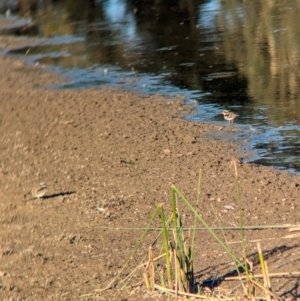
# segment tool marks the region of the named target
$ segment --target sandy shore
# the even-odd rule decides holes
[[[213,226],[233,226],[238,225],[237,195],[232,160],[241,161],[235,144],[205,139],[203,134],[219,130],[219,126],[188,122],[181,118],[193,108],[183,105],[180,99],[165,99],[160,96],[141,95],[109,89],[77,91],[52,91],[49,86],[62,80],[38,67],[28,66],[20,61],[0,57],[0,88],[1,94],[0,117],[0,211],[2,247],[0,294],[2,300],[79,300],[81,295],[90,294],[87,300],[153,300],[153,295],[146,293],[144,287],[138,287],[129,295],[119,288],[99,293],[93,291],[105,286],[121,267],[136,244],[141,231],[121,229],[125,227],[145,227],[156,205],[163,203],[168,213],[170,206],[170,186],[175,183],[195,206],[199,169],[202,173],[201,195],[198,213]],[[238,168],[245,225],[272,225],[293,224],[299,222],[299,201],[300,179],[285,172],[279,172],[271,168],[238,163]],[[299,256],[299,238],[281,239],[288,233],[284,228],[246,232],[249,258],[256,262],[256,240],[261,240],[271,271],[294,271],[296,261]],[[233,270],[229,259],[209,235],[204,231],[199,231],[196,248],[195,269],[199,283],[217,274],[223,275]],[[48,190],[45,198],[32,200],[28,192],[41,181],[48,183]],[[239,231],[226,231],[226,237],[236,253],[241,251]],[[275,280],[275,286],[287,294],[283,295],[290,298],[294,280]],[[155,237],[155,232],[140,251],[139,256],[145,255],[150,241]],[[192,216],[183,206],[188,224]],[[165,295],[154,298],[166,299]],[[231,131],[227,126],[222,131]]]

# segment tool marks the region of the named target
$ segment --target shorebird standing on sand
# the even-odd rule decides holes
[[[226,111],[228,110],[223,110],[221,114],[225,115],[224,116],[224,119],[228,121],[229,123],[229,124],[234,122],[234,120],[237,116],[238,118],[238,115],[232,112]]]
[[[31,192],[33,198],[43,198],[46,193],[47,189],[47,185],[45,183],[41,182],[41,183],[32,189]]]

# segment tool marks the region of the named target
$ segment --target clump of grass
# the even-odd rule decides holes
[[[224,238],[219,237],[214,230],[202,217],[195,208],[175,185],[171,186],[171,211],[170,216],[167,220],[163,205],[157,206],[140,239],[132,254],[118,274],[103,290],[114,287],[117,280],[121,278],[121,275],[128,266],[142,244],[144,239],[150,230],[151,225],[157,217],[159,217],[161,226],[160,230],[154,241],[157,242],[160,237],[161,241],[161,250],[159,254],[155,256],[153,248],[154,243],[148,248],[148,260],[143,262],[135,268],[122,280],[123,288],[127,286],[128,281],[137,270],[143,269],[143,282],[148,290],[157,290],[176,297],[179,295],[189,297],[212,300],[237,300],[237,296],[229,296],[225,293],[215,298],[213,290],[210,294],[203,294],[200,287],[195,283],[194,266],[194,252],[195,238],[197,227],[197,223],[201,223],[204,227],[224,250],[234,263],[238,277],[226,277],[225,281],[234,279],[239,280],[244,292],[244,297],[248,300],[278,300],[271,287],[270,276],[268,269],[267,263],[264,258],[260,244],[257,245],[259,259],[262,275],[254,275],[252,266],[247,257],[245,233],[245,228],[243,222],[242,205],[237,167],[233,160],[234,165],[238,204],[239,220],[239,227],[241,235],[241,243],[243,259],[241,260],[234,254],[226,240],[224,232],[227,228],[220,228]],[[194,215],[194,221],[192,229],[187,230],[184,226],[184,221],[179,209],[179,200],[184,203]],[[200,173],[198,183],[196,202],[199,203],[201,188],[201,171]],[[135,285],[141,285],[141,281],[139,283]],[[258,279],[263,278],[262,282]]]

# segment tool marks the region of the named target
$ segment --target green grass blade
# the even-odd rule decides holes
[[[232,252],[231,250],[218,236],[211,228],[206,222],[198,213],[196,210],[185,197],[179,190],[175,185],[172,185],[172,189],[178,194],[185,203],[200,221],[213,237],[219,244],[227,253],[237,265],[242,267],[245,268],[244,266]]]
[[[121,274],[129,264],[138,250],[141,246],[145,237],[147,234],[150,227],[150,226],[157,215],[159,211],[159,207],[157,207],[151,217],[139,241],[133,251],[131,255],[127,260],[117,275],[105,289],[109,288],[120,276]],[[98,289],[97,291],[99,291]]]
[[[197,218],[198,217],[194,216],[194,222],[192,236],[191,246],[190,255],[191,260],[193,260],[194,256],[195,242],[196,229],[197,223]],[[201,187],[202,173],[200,169],[199,174],[198,180],[197,193],[196,202],[197,208],[199,203],[201,194]],[[192,272],[194,271],[189,271]]]
[[[163,241],[165,250],[166,266],[167,272],[167,276],[169,287],[170,288],[172,288],[172,275],[170,257],[169,244],[169,240],[168,229],[166,228],[166,224],[165,219],[164,210],[162,206],[157,207],[160,209],[160,216],[162,225],[163,237]]]

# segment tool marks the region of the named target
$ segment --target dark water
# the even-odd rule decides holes
[[[224,109],[232,111],[239,115],[235,123],[241,129],[236,133],[235,140],[242,141],[254,154],[248,161],[289,170],[296,173],[300,172],[300,30],[298,19],[300,15],[300,2],[292,0],[288,1],[241,1],[237,0],[225,1],[218,0],[204,1],[196,0],[166,1],[132,1],[128,0],[76,1],[61,0],[51,3],[51,1],[40,1],[35,11],[30,11],[31,16],[38,24],[39,35],[50,39],[42,45],[27,47],[14,51],[13,55],[26,55],[28,60],[49,65],[55,70],[68,76],[71,80],[64,85],[56,88],[67,88],[74,89],[107,85],[112,85],[128,89],[136,89],[145,93],[162,93],[168,95],[184,94],[187,102],[197,102],[197,110],[186,118],[203,122],[213,122],[222,125],[226,125],[220,112]],[[221,134],[215,139],[224,139]]]

